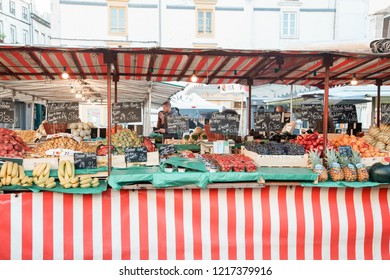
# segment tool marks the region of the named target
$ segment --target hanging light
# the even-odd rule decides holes
[[[196,75],[194,70],[192,77],[191,75],[191,82],[196,83],[198,81],[198,77]]]
[[[62,72],[61,76],[63,79],[68,79],[69,78],[69,74],[66,72],[66,68],[64,65],[63,70],[63,74]]]
[[[353,78],[350,83],[352,85],[357,85],[358,82],[356,78],[356,73],[355,75],[354,73]]]

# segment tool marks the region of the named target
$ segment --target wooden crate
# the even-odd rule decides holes
[[[255,163],[257,167],[301,167],[305,168],[310,167],[308,154],[300,156],[282,155],[260,155],[254,152],[248,151],[245,147],[241,146],[241,154],[245,155],[251,158]]]

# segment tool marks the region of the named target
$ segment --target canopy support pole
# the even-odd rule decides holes
[[[376,103],[376,99],[377,101],[376,97],[372,97],[371,106],[371,124],[370,124],[371,126],[375,125],[375,115]]]
[[[33,96],[32,95],[31,111],[31,130],[34,130],[34,119],[35,103],[35,97]]]
[[[148,121],[147,123],[148,125],[146,129],[146,135],[150,135],[151,131],[151,115],[152,99],[152,93],[153,81],[150,85],[149,92],[148,90],[149,95],[148,96],[148,111],[147,113]]]
[[[251,124],[252,108],[251,109],[252,91],[253,79],[248,79],[247,82],[249,88],[248,99],[247,106],[248,118],[247,122],[248,126],[248,130],[247,133],[248,135],[251,130]]]
[[[112,66],[115,61],[115,56],[111,53],[106,52],[105,54],[104,52],[104,61],[107,65],[107,131],[108,153],[108,174],[109,176],[112,168],[112,161],[111,140],[112,118],[112,109],[111,90],[112,68]]]
[[[327,146],[328,138],[327,140],[328,128],[329,108],[329,89],[330,71],[330,67],[332,64],[332,57],[329,55],[325,55],[324,58],[323,63],[325,67],[325,71],[324,90],[324,95],[323,106],[324,110],[323,121],[323,137],[324,141],[323,142],[324,148],[324,152]]]
[[[292,121],[293,107],[293,97],[294,89],[294,85],[291,85],[290,92],[290,121]]]
[[[376,107],[377,105],[376,112],[377,116],[376,120],[376,124],[378,128],[380,125],[380,119],[381,95],[381,87],[383,83],[381,79],[377,79],[376,82],[377,90],[377,94]]]
[[[118,103],[117,94],[118,96],[118,86],[117,84],[119,80],[119,76],[117,75],[116,75],[113,77],[114,81],[114,103]],[[115,125],[114,130],[116,134],[117,132],[117,123],[115,123]]]
[[[15,123],[16,119],[15,108],[14,106],[14,117],[12,127],[13,131],[15,128]],[[16,93],[14,90],[12,93],[12,103],[15,104],[15,97]]]
[[[48,103],[50,102],[46,101],[45,106],[45,120],[48,120]]]

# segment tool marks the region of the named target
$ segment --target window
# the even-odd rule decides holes
[[[29,44],[28,30],[27,32],[27,30],[23,30],[23,42],[25,45]]]
[[[109,9],[109,14],[110,12],[109,19],[109,24],[110,22],[109,28],[109,32],[112,34],[126,35],[127,33],[127,8],[123,7],[115,7],[111,6]]]
[[[10,36],[11,40],[10,38],[11,42],[9,42],[13,44],[17,43],[17,39],[16,26],[12,25],[10,27]]]
[[[282,15],[282,32],[281,30],[282,37],[287,38],[295,38],[298,36],[297,29],[297,13],[295,12],[283,12]]]
[[[213,10],[199,10],[197,11],[198,21],[198,27],[197,31],[198,35],[212,35],[213,33]]]
[[[28,11],[26,7],[22,7],[22,18],[27,21],[28,19]]]
[[[383,32],[382,37],[385,38],[389,38],[390,36],[390,17],[386,17],[385,19],[384,17],[383,26]]]
[[[10,12],[11,14],[15,15],[15,2],[11,1],[9,2]]]

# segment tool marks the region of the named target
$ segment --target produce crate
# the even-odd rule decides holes
[[[243,145],[241,148],[241,154],[245,155],[251,158],[255,163],[257,167],[300,167],[305,168],[310,167],[309,162],[309,158],[308,154],[295,156],[291,155],[260,155],[254,152],[248,151]]]
[[[51,134],[61,133],[65,133],[67,128],[68,123],[57,123],[53,124],[47,123],[43,123],[43,128],[44,126],[45,131],[48,135]]]

